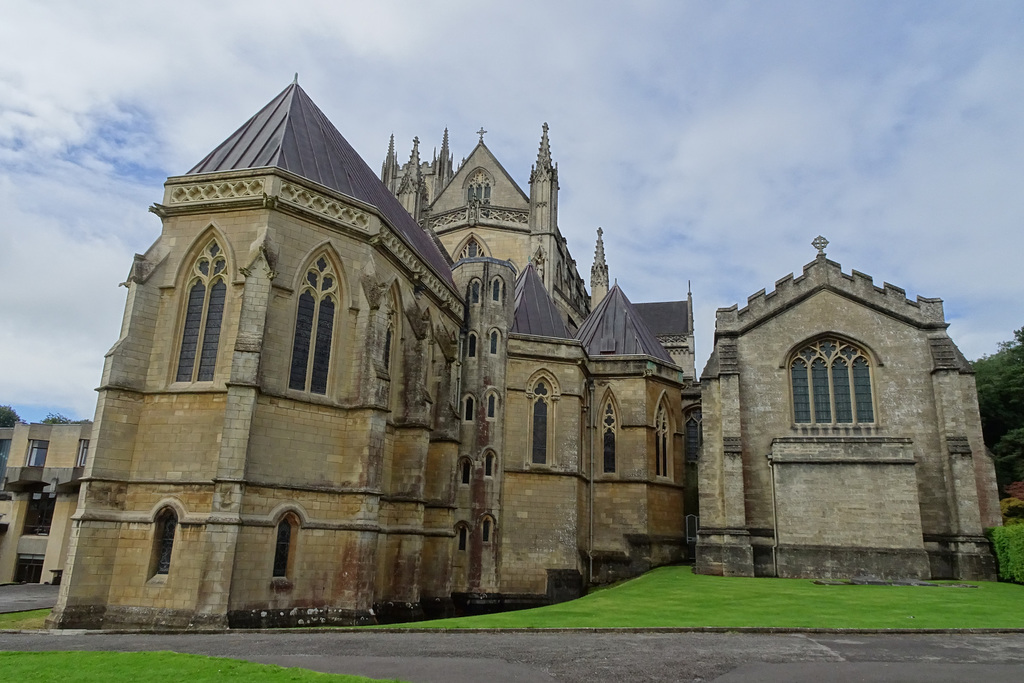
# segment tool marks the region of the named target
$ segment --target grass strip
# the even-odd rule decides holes
[[[8,613],[0,613],[0,629],[20,630],[23,629],[44,629],[45,621],[51,610],[49,609],[40,609],[27,611]]]
[[[4,675],[4,680],[33,681],[55,681],[75,683],[108,683],[113,680],[129,680],[135,683],[175,683],[186,680],[190,683],[245,681],[340,683],[368,683],[377,680],[358,676],[320,673],[298,668],[286,668],[238,660],[168,652],[123,653],[119,652],[0,652],[0,670]]]
[[[693,574],[691,567],[660,567],[640,577],[570,602],[535,609],[415,623],[409,626],[432,628],[575,628],[598,627],[642,628],[647,627],[733,627],[919,629],[976,628],[1024,628],[1024,586],[1007,583],[979,582],[976,588],[907,586],[815,585],[812,580],[705,576]]]

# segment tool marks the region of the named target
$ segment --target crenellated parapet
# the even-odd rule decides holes
[[[842,271],[841,264],[820,255],[805,267],[799,276],[790,274],[776,281],[774,291],[768,292],[763,289],[748,297],[747,305],[741,308],[736,305],[726,308],[718,308],[716,316],[716,335],[729,336],[739,334],[785,311],[821,291],[832,291],[872,309],[923,329],[945,329],[949,324],[945,321],[942,300],[918,296],[915,301],[908,299],[905,290],[886,282],[880,287],[874,284],[872,277],[856,270],[848,274]]]

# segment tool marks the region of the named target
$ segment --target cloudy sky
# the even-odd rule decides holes
[[[91,419],[104,354],[117,338],[132,255],[147,250],[161,228],[147,206],[161,200],[163,179],[184,172],[300,74],[301,85],[374,169],[379,167],[393,132],[403,161],[416,135],[428,154],[448,126],[457,161],[470,151],[483,125],[488,146],[525,189],[545,120],[560,173],[560,226],[587,280],[597,226],[603,226],[610,271],[634,302],[685,298],[689,280],[695,297],[699,371],[711,350],[715,308],[735,304],[813,259],[812,239],[820,233],[829,239],[828,257],[917,295],[943,298],[951,335],[970,359],[992,352],[1024,322],[1024,2],[975,2],[650,0],[513,2],[448,1],[188,2],[161,3],[0,0],[0,292],[0,404],[13,404],[24,419],[39,420],[51,411]]]

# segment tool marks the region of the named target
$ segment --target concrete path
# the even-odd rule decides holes
[[[44,584],[13,584],[0,586],[0,613],[16,612],[55,607],[60,587]]]
[[[902,681],[936,683],[983,680],[989,683],[1024,681],[1024,634],[946,635],[868,635],[691,633],[589,633],[585,632],[535,633],[388,633],[372,632],[268,633],[236,632],[212,634],[136,635],[56,631],[33,633],[0,633],[0,650],[93,650],[138,651],[167,650],[236,658],[335,673],[353,673],[379,678],[393,677],[414,683],[502,683],[510,681],[593,683],[597,681],[683,681],[729,683],[740,681]]]

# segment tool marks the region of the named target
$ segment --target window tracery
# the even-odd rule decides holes
[[[875,422],[871,382],[871,366],[867,354],[858,346],[833,338],[826,338],[806,346],[795,355],[790,364],[790,375],[793,398],[794,423],[802,424],[869,424]]]
[[[331,262],[321,254],[308,268],[303,279],[298,300],[289,383],[289,388],[319,394],[326,394],[330,364],[336,306],[339,299],[339,283]]]
[[[469,179],[467,183],[467,202],[479,201],[484,204],[490,204],[491,192],[491,179],[482,169],[478,169]]]
[[[213,380],[226,295],[226,257],[215,239],[209,242],[195,261],[189,280],[187,302],[176,378],[177,382],[206,381]]]

